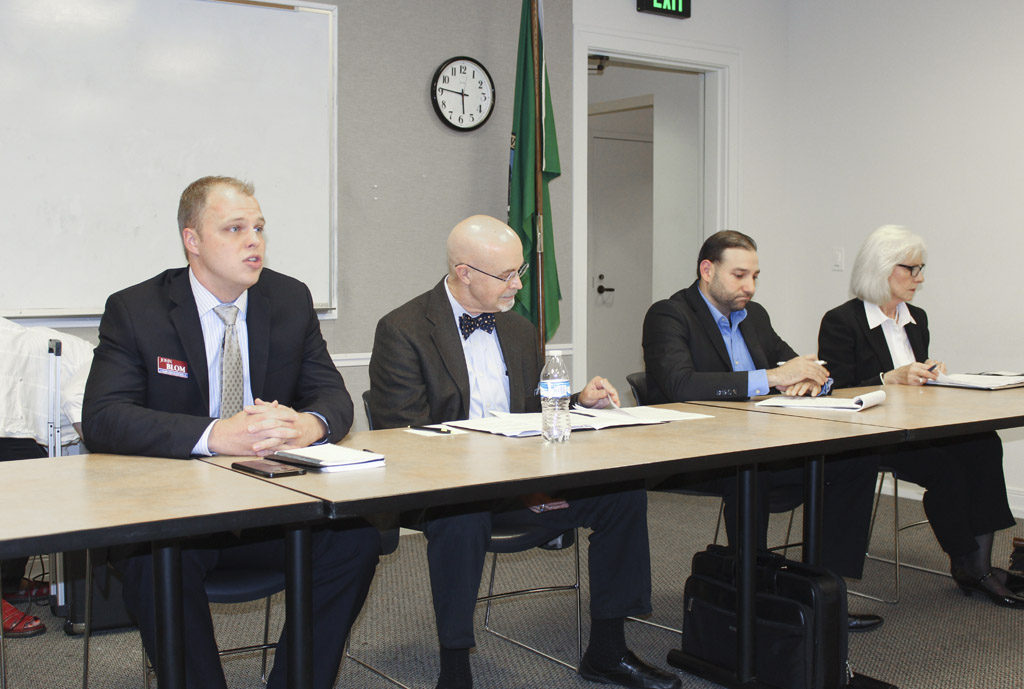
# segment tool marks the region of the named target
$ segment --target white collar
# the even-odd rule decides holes
[[[896,312],[896,318],[892,319],[885,315],[878,305],[864,301],[863,303],[868,324],[871,329],[877,327],[886,321],[894,320],[898,326],[903,327],[909,324],[917,324],[910,312],[906,302],[901,302],[897,305]]]
[[[196,302],[199,315],[202,318],[206,313],[222,303],[218,298],[203,285],[199,281],[195,275],[191,267],[189,267],[188,271],[191,288]],[[248,290],[245,290],[235,301],[231,302],[238,308],[240,320],[246,320]]]

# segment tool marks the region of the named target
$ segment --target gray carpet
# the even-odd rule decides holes
[[[850,597],[850,611],[880,613],[887,621],[878,631],[851,635],[851,662],[856,671],[891,681],[904,689],[955,687],[986,689],[1016,689],[1022,685],[1021,643],[1024,638],[1024,611],[1001,609],[981,599],[964,597],[948,578],[904,569],[900,604],[888,605]],[[382,560],[365,610],[352,633],[350,652],[416,688],[432,689],[437,675],[436,647],[422,535],[403,536],[400,550]],[[719,502],[713,498],[651,493],[649,514],[653,567],[654,621],[679,628],[682,618],[681,588],[693,553],[712,539]],[[81,686],[81,640],[67,636],[46,608],[33,609],[48,625],[47,633],[36,638],[8,640],[9,688],[70,689]],[[477,614],[477,648],[472,657],[476,689],[595,688],[570,671],[483,632],[483,605]],[[574,599],[571,593],[553,593],[526,599],[498,601],[494,606],[492,626],[574,663],[576,651]],[[90,686],[108,689],[142,686],[141,647],[135,631],[103,633],[93,638]],[[573,551],[551,552],[536,550],[500,559],[497,587],[560,582],[572,577]],[[261,603],[212,607],[222,645],[245,645],[259,638],[262,622]],[[640,656],[664,668],[667,649],[678,645],[678,638],[670,633],[631,622],[626,630],[630,645]],[[906,561],[943,569],[947,564],[927,526],[903,531],[902,554]],[[260,689],[259,658],[255,655],[226,658],[223,663],[230,688]],[[893,567],[869,561],[865,578],[850,587],[889,597],[893,595]],[[382,689],[393,686],[351,661],[344,662],[336,687]],[[885,498],[873,544],[873,552],[891,552],[891,499]],[[997,534],[995,564],[1006,565],[1011,533]],[[921,518],[920,502],[902,499],[901,523]],[[780,514],[773,519],[771,542],[784,541],[787,517]],[[280,594],[274,600],[273,630],[278,630],[283,618],[283,600]],[[683,685],[689,689],[718,686],[683,674]],[[583,554],[584,640],[587,633],[586,550]]]

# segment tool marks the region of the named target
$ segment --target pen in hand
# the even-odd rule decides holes
[[[930,372],[934,372],[938,365],[937,362],[927,369],[929,373]]]
[[[823,360],[816,360],[812,363],[815,363],[822,366],[826,365],[827,362]],[[788,363],[787,361],[778,361],[776,365],[777,366],[782,366]]]

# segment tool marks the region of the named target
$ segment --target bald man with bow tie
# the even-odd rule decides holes
[[[391,428],[484,417],[492,411],[536,412],[541,409],[536,389],[544,360],[533,324],[511,310],[527,268],[519,238],[504,222],[479,214],[457,224],[447,239],[448,273],[434,288],[386,315],[378,322],[370,365],[370,409],[376,427]],[[589,549],[591,636],[579,673],[588,680],[637,688],[674,689],[682,685],[677,677],[646,664],[625,647],[624,618],[649,613],[651,591],[645,491],[614,485],[551,495],[518,496],[504,501],[447,506],[426,511],[418,525],[428,538],[428,562],[440,647],[439,689],[466,689],[473,686],[468,651],[474,646],[473,615],[486,551],[493,526],[508,523],[549,529],[552,539],[577,525],[593,529]],[[619,400],[616,390],[602,377],[594,377],[572,401],[599,409]]]

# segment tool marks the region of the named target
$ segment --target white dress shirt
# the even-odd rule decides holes
[[[870,329],[881,326],[895,369],[917,361],[904,327],[910,323],[916,324],[905,302],[900,302],[897,307],[895,319],[887,317],[878,305],[864,302],[865,313]]]
[[[203,333],[208,373],[209,391],[209,415],[219,419],[221,398],[221,352],[225,329],[225,325],[214,309],[222,303],[198,281],[190,267],[189,277]],[[246,319],[247,311],[248,292],[244,291],[233,303],[238,309],[235,327],[243,368],[243,388],[244,406],[252,405],[254,401],[250,382],[248,339]],[[208,439],[214,422],[211,422],[193,449],[193,454],[209,456],[213,454],[208,447]]]
[[[459,334],[468,370],[470,387],[469,419],[487,417],[491,411],[510,412],[510,395],[507,369],[498,338],[497,329],[490,333],[477,329],[468,338],[464,338]],[[452,295],[446,278],[444,282],[446,292],[452,308],[455,328],[459,333],[459,319],[462,314],[469,314]]]

